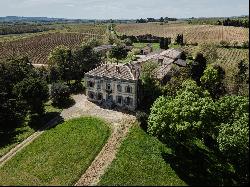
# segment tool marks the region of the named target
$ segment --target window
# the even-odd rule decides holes
[[[97,89],[101,89],[101,84],[99,80],[97,83]]]
[[[129,97],[126,97],[125,100],[125,104],[129,106],[132,106],[133,104],[133,99]]]
[[[113,101],[113,96],[111,95],[107,95],[106,98],[107,101]]]
[[[111,90],[111,86],[109,82],[108,84],[107,82],[106,87],[107,90]]]
[[[122,104],[122,98],[123,100],[122,96],[117,96],[117,102],[118,104]]]
[[[94,99],[94,93],[92,92],[88,92],[88,95],[90,99]]]
[[[98,93],[97,97],[98,96],[97,98],[99,101],[103,99],[103,97],[102,93]]]
[[[128,93],[132,93],[132,88],[129,86],[126,87],[126,92]]]
[[[94,82],[90,81],[88,81],[88,86],[93,88],[94,86]]]
[[[122,86],[121,85],[117,85],[117,90],[118,92],[122,92]]]

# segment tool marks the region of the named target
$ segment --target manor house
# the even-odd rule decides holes
[[[158,61],[159,66],[154,72],[157,79],[162,80],[170,74],[174,64],[181,67],[186,66],[185,56],[181,50],[175,49],[169,49],[164,51],[153,54],[144,55],[140,55],[140,58],[136,61],[131,62],[126,64],[104,64],[90,71],[85,74],[86,90],[87,97],[89,101],[96,102],[107,107],[111,108],[115,106],[119,107],[123,109],[130,110],[134,111],[137,107],[138,103],[138,95],[139,89],[138,84],[141,70],[144,63],[150,60]]]

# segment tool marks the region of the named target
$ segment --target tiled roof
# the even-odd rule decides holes
[[[185,67],[187,66],[187,62],[185,60],[179,59],[174,62],[174,63],[180,66]]]
[[[187,65],[185,60],[180,59],[181,57],[182,51],[181,51],[177,49],[169,49],[164,51],[163,52],[150,54],[145,56],[141,56],[141,58],[136,61],[133,61],[124,65],[108,64],[102,65],[94,69],[87,73],[85,74],[87,75],[103,77],[122,79],[129,80],[135,80],[139,79],[141,70],[144,63],[150,60],[154,60],[158,62],[159,58],[162,62],[158,68],[156,69],[155,73],[158,79],[162,79],[163,78],[168,74],[171,69],[173,63],[178,65],[184,67]]]
[[[87,73],[86,74],[86,75],[95,76],[111,78],[123,79],[128,80],[134,80],[134,77],[130,69],[125,65],[106,64],[105,64],[102,65],[92,70]]]
[[[113,46],[111,45],[102,45],[100,46],[94,47],[93,50],[97,52],[104,50],[109,50],[113,48]]]
[[[164,65],[160,66],[155,70],[155,74],[158,80],[159,79],[163,79],[170,71],[172,67],[172,64],[167,64],[169,65]]]
[[[160,53],[160,55],[166,57],[170,58],[175,59],[181,58],[182,51],[178,49],[170,49],[166,50]]]

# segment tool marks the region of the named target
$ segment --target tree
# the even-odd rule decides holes
[[[20,82],[15,85],[13,89],[13,93],[21,100],[25,101],[27,104],[31,112],[31,113],[35,113],[42,114],[44,111],[44,103],[48,100],[49,94],[49,89],[47,84],[45,81],[38,78],[34,78],[30,77],[24,79]]]
[[[167,38],[161,37],[160,40],[159,44],[160,42],[160,48],[163,49],[168,49],[169,48],[168,44],[169,46],[169,38]]]
[[[120,45],[113,47],[109,54],[110,58],[114,58],[118,61],[123,59],[127,57],[128,53],[124,46]]]
[[[5,87],[7,92],[10,94],[12,93],[13,86],[25,78],[35,73],[34,67],[33,66],[27,57],[22,57],[20,58],[14,58],[0,63],[0,74],[2,82],[2,86],[4,86]]]
[[[57,105],[63,105],[68,99],[69,101],[70,95],[70,90],[68,86],[65,84],[60,82],[58,83],[53,83],[51,87],[51,95],[50,93],[53,103]]]
[[[172,76],[170,80],[165,84],[167,85],[161,86],[161,91],[163,95],[168,96],[176,96],[177,92],[181,89],[182,85],[183,82],[188,79],[191,78],[190,75],[190,68],[188,67],[183,67],[178,70],[176,75]]]
[[[215,44],[209,43],[210,44],[206,43],[202,43],[204,44],[199,45],[199,49],[198,53],[202,53],[205,58],[206,58],[208,64],[209,63],[213,63],[217,61],[218,57],[217,48]]]
[[[159,20],[159,22],[164,22],[164,18],[162,16]]]
[[[130,38],[126,38],[124,41],[125,45],[128,46],[132,46],[133,44],[132,40]]]
[[[21,81],[25,78],[29,76],[34,75],[35,72],[32,66],[27,57],[23,57],[21,58],[15,58],[8,60],[0,62],[0,118],[0,129],[4,131],[13,129],[20,125],[26,116],[27,108],[24,101],[16,97],[13,93],[13,88],[17,83]]]
[[[83,77],[84,73],[85,73],[95,68],[101,64],[101,54],[98,53],[94,51],[91,45],[86,44],[81,46],[80,47],[73,51],[73,56],[72,75],[72,79],[74,79],[78,81],[79,82]]]
[[[52,68],[57,69],[57,71],[59,74],[60,79],[61,79],[68,82],[72,79],[72,70],[73,66],[72,59],[73,61],[72,54],[72,53],[70,49],[64,46],[58,46],[50,53],[48,59],[49,63],[49,67],[50,69]]]
[[[157,63],[152,61],[150,61],[146,62],[145,64],[143,64],[141,72],[140,79],[141,79],[143,84],[150,84],[154,82],[155,78],[154,70],[158,67],[158,64]]]
[[[197,53],[193,63],[191,65],[191,78],[196,81],[197,84],[200,85],[200,79],[203,75],[203,73],[206,68],[207,61],[206,60],[203,56],[203,54],[199,53]]]
[[[218,130],[217,140],[219,149],[222,153],[234,166],[236,170],[236,174],[238,175],[240,183],[245,184],[249,182],[249,167],[248,169],[249,163],[249,125],[248,127],[249,119],[249,101],[247,97],[239,96],[225,96],[216,102],[216,109],[219,121]]]
[[[16,99],[18,98],[10,98],[9,94],[5,91],[7,90],[3,90],[3,88],[0,84],[0,126],[0,130],[4,132],[7,131],[11,130],[17,127],[24,119],[26,115],[27,109],[25,103],[21,100]]]
[[[86,45],[92,47],[93,48],[101,45],[101,42],[99,40],[95,39],[92,39],[90,40],[86,43],[81,44],[84,45]]]
[[[217,99],[223,95],[225,94],[225,87],[223,83],[223,82],[225,75],[225,71],[221,67],[217,65],[215,66],[209,65],[205,70],[203,75],[200,80],[203,88],[208,90],[212,97],[212,98]]]
[[[143,109],[148,110],[153,103],[156,98],[159,97],[160,93],[160,89],[159,84],[155,76],[155,70],[158,66],[157,62],[149,61],[144,64],[143,64],[140,77],[140,85],[141,83],[140,90],[140,96],[139,101],[140,99],[140,105]]]
[[[184,41],[183,34],[178,34],[176,37],[175,42],[180,45],[184,45]]]
[[[237,65],[238,70],[236,72],[234,76],[234,80],[235,84],[236,93],[242,95],[248,95],[247,92],[249,90],[245,90],[247,83],[248,85],[249,73],[248,74],[249,65],[244,61],[246,60],[241,60]]]
[[[248,49],[249,47],[249,41],[246,41],[242,43],[242,48],[244,49]]]
[[[228,48],[230,45],[230,43],[226,41],[222,41],[224,40],[220,41],[220,45],[223,47]]]
[[[151,110],[148,122],[148,130],[149,134],[159,137],[162,140],[167,143],[174,142],[184,142],[190,139],[199,138],[201,139],[211,134],[213,125],[214,127],[213,119],[215,112],[213,104],[213,101],[210,97],[208,92],[202,90],[202,88],[197,86],[195,82],[191,80],[187,80],[182,84],[182,88],[175,97],[166,97],[162,96],[157,99],[151,108]]]

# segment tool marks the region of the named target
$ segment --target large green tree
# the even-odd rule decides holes
[[[42,114],[44,111],[44,103],[48,100],[49,96],[49,89],[47,83],[43,80],[39,78],[36,78],[31,77],[23,79],[21,82],[20,82],[15,85],[13,89],[13,93],[21,100],[25,101],[27,104],[32,114],[33,113]]]
[[[61,79],[68,82],[72,79],[72,73],[71,73],[74,66],[73,65],[73,58],[72,53],[70,49],[64,46],[58,46],[50,53],[48,59],[49,63],[49,67],[52,73],[53,73],[57,72],[58,74],[59,79]],[[55,77],[55,75],[50,75],[53,77]]]
[[[225,87],[223,82],[225,75],[225,71],[220,66],[216,65],[212,66],[213,65],[209,65],[204,72],[204,73],[200,80],[203,88],[208,90],[211,95],[214,99],[218,99],[220,97],[224,94],[225,94]]]
[[[155,76],[155,71],[158,66],[157,62],[149,61],[144,64],[143,64],[140,77],[140,84],[141,82],[140,89],[140,105],[144,110],[148,110],[151,106],[157,97],[159,97],[160,93],[160,89],[159,84]]]
[[[33,67],[26,56],[21,58],[15,58],[8,60],[0,62],[0,129],[4,131],[10,129],[12,129],[18,126],[22,122],[26,115],[27,109],[27,108],[24,101],[20,99],[13,94],[13,88],[14,86],[25,78],[32,75],[34,76],[35,72]]]
[[[183,141],[194,138],[203,138],[208,135],[209,135],[214,124],[212,120],[215,114],[215,110],[213,105],[213,101],[207,91],[203,91],[202,88],[197,86],[195,82],[191,80],[188,80],[183,83],[182,88],[175,97],[164,97],[162,96],[156,100],[152,107],[148,122],[148,132],[152,135],[154,135],[164,140],[174,141],[178,142]]]
[[[113,47],[111,51],[109,52],[109,56],[110,58],[114,58],[118,61],[119,61],[127,57],[128,53],[125,47],[126,46],[120,45],[116,45],[118,46]]]
[[[218,146],[224,157],[228,159],[234,166],[236,170],[235,174],[239,177],[240,184],[247,184],[249,181],[249,121],[249,101],[247,97],[239,96],[225,96],[216,102],[216,109],[218,116],[219,121],[218,130],[218,134],[217,138]]]
[[[95,68],[101,64],[101,55],[93,50],[93,46],[92,46],[87,43],[87,44],[82,45],[79,47],[74,51],[73,52],[73,64],[72,73],[73,79],[80,81],[83,78],[84,74],[85,73]]]

